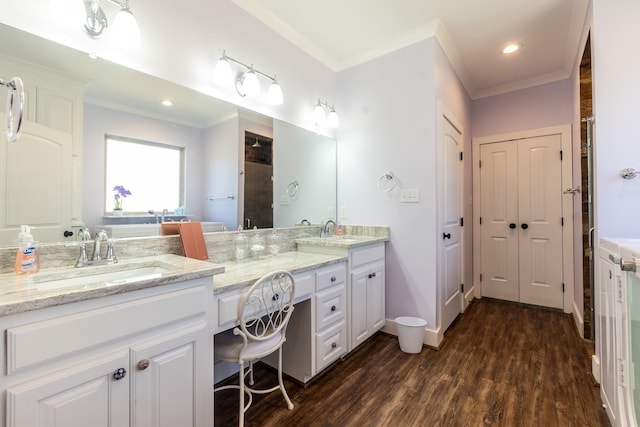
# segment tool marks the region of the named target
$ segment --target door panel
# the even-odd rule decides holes
[[[441,258],[440,269],[440,284],[441,292],[440,296],[442,309],[441,316],[441,327],[445,331],[462,310],[463,302],[460,287],[462,283],[462,243],[460,229],[460,219],[462,215],[462,163],[460,155],[462,151],[462,137],[460,133],[443,115],[441,119],[443,128],[440,151],[443,158],[439,175],[442,179],[441,216],[442,245],[440,249]]]
[[[528,229],[520,228],[519,250],[520,258],[520,302],[558,308],[563,308],[562,273],[562,208],[561,163],[560,153],[561,145],[560,135],[550,135],[518,141],[519,193],[519,215],[521,224],[528,224]]]
[[[481,263],[483,276],[482,283],[482,296],[514,301],[518,301],[519,294],[518,287],[518,224],[517,145],[507,142],[481,145],[480,152],[482,166],[480,170],[481,178],[481,244],[482,258]],[[516,228],[510,228],[510,224],[514,224]]]

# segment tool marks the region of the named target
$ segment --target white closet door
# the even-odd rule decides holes
[[[563,308],[562,271],[562,199],[561,176],[561,136],[556,134],[518,141],[518,165],[520,234],[519,239],[520,279],[520,301],[525,303],[557,308]]]
[[[482,296],[512,301],[519,301],[518,254],[518,184],[517,145],[510,142],[483,144],[480,148],[481,166],[480,170],[481,178],[481,233]]]
[[[563,308],[562,271],[562,241],[561,136],[557,134],[516,140],[484,144],[480,147],[481,211],[481,238],[482,296],[557,308]]]

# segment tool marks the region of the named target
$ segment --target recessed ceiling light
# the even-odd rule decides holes
[[[173,102],[172,101],[168,99],[164,99],[163,101],[162,99],[162,105],[169,107],[173,105]]]
[[[522,44],[520,43],[515,43],[507,45],[503,50],[503,53],[506,54],[510,54],[515,52],[519,50],[522,46]]]

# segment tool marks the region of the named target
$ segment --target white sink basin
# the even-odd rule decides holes
[[[74,269],[74,275],[70,277],[55,279],[56,275],[52,274],[47,276],[34,277],[34,283],[31,284],[39,290],[51,290],[72,287],[80,287],[99,283],[103,283],[107,286],[113,286],[136,282],[161,277],[163,273],[167,273],[173,270],[170,265],[164,266],[155,265],[147,266],[133,266],[126,266],[122,269],[117,269],[116,265],[112,271],[106,271],[87,267],[78,269]]]

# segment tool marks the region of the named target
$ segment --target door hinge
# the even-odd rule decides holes
[[[464,295],[464,284],[461,284],[460,287],[461,294],[462,292]]]
[[[481,283],[483,280],[483,276],[481,273],[479,277],[480,281]]]
[[[463,152],[460,152],[460,161],[463,161]]]
[[[463,219],[461,216],[460,221],[460,226],[463,227],[464,226]]]
[[[565,285],[566,284],[562,283],[562,291],[564,294],[565,290]]]
[[[560,159],[562,162],[563,158],[563,152],[564,151],[560,150]]]

